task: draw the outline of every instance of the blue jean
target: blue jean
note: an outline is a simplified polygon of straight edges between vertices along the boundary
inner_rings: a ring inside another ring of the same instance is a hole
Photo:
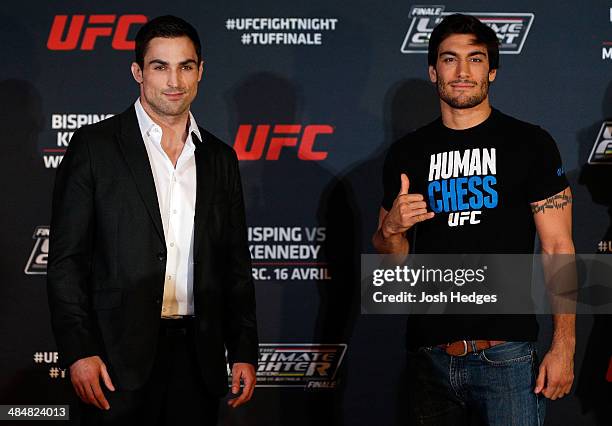
[[[534,346],[528,342],[506,342],[478,352],[474,352],[461,357],[448,355],[443,348],[427,347],[408,353],[409,407],[411,424],[424,425],[468,425],[539,426],[543,425],[545,412],[544,397],[533,392],[537,375],[538,361]]]

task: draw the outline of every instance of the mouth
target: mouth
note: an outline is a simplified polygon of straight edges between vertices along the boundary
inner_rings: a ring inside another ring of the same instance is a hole
[[[178,92],[176,93],[163,93],[166,98],[170,100],[178,100],[182,98],[182,97],[186,94],[182,92]]]
[[[472,88],[476,86],[476,83],[474,82],[451,82],[450,85],[452,88],[459,89],[468,89]]]

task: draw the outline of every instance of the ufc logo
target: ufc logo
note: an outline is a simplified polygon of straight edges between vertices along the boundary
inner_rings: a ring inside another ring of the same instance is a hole
[[[235,138],[234,147],[239,160],[257,160],[261,159],[267,146],[269,146],[265,155],[265,160],[278,160],[283,147],[298,147],[298,159],[309,161],[319,161],[327,158],[328,152],[314,150],[315,139],[322,134],[334,134],[334,128],[329,125],[309,125],[303,126],[298,124],[282,125],[278,124],[273,126],[269,125],[257,125],[253,132],[253,125],[240,125]],[[252,135],[252,143],[248,146]]]
[[[85,27],[86,15],[73,15],[68,25],[68,15],[56,15],[52,24],[47,43],[48,50],[76,50],[83,32],[82,41],[80,45],[80,50],[94,50],[97,37],[110,37],[112,34],[112,48],[116,50],[133,50],[135,47],[135,41],[127,39],[131,25],[136,24],[143,24],[147,22],[147,17],[143,15],[121,15],[117,21],[117,15],[89,15],[86,26]]]
[[[481,213],[481,211],[463,211],[461,212],[454,212],[449,214],[448,221],[448,225],[452,227],[457,226],[463,226],[467,222],[470,224],[479,224],[481,220],[477,218]]]

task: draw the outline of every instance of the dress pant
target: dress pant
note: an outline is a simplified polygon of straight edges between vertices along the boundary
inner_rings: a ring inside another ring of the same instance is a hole
[[[481,351],[473,352],[463,356],[448,355],[442,347],[424,347],[408,353],[409,410],[411,425],[452,426],[484,425],[499,426],[543,426],[545,410],[545,397],[534,393],[538,362],[534,346],[529,342],[506,342]]]
[[[162,319],[161,323],[158,347],[150,378],[142,388],[132,391],[118,389],[114,392],[109,391],[102,383],[103,391],[110,405],[110,410],[101,410],[93,406],[81,403],[81,425],[141,425],[145,426],[180,425],[201,425],[212,426],[217,424],[219,398],[207,392],[197,364],[193,335],[195,321],[191,319]]]

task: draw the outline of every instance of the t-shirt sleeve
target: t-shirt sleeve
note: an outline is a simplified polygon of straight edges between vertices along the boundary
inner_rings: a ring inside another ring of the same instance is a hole
[[[397,164],[397,143],[395,143],[388,150],[385,158],[383,170],[383,196],[381,205],[385,210],[390,211],[393,205],[393,203],[400,189],[401,183],[400,173]]]
[[[559,151],[553,138],[547,132],[539,128],[530,144],[530,157],[528,177],[528,185],[527,196],[530,203],[536,202],[552,196],[564,190],[569,184],[567,180]]]

